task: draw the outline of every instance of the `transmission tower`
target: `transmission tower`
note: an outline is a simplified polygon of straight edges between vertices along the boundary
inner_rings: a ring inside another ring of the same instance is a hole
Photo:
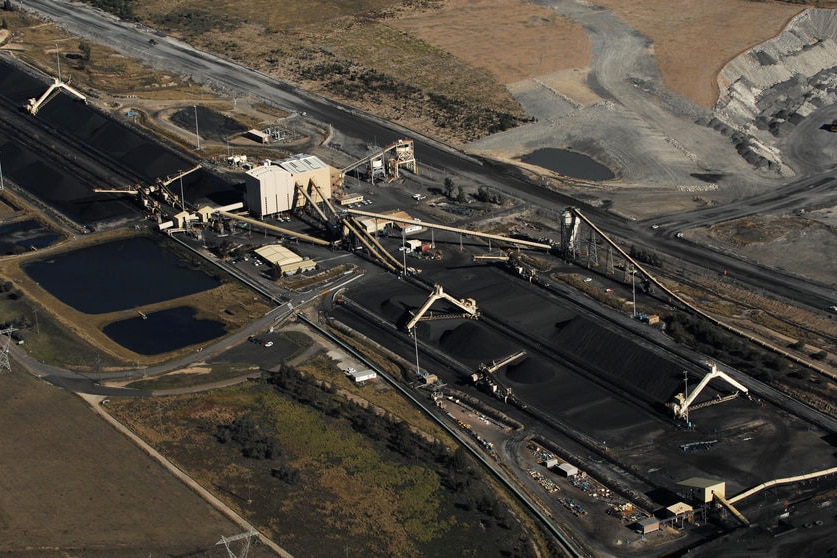
[[[254,529],[249,531],[229,537],[222,536],[220,541],[217,542],[215,546],[223,544],[228,552],[229,558],[246,558],[249,550],[251,539],[255,533]],[[230,543],[236,542],[243,540],[243,546],[240,551],[240,554],[236,554],[234,550],[230,548]]]
[[[11,341],[11,333],[18,330],[16,329],[18,328],[10,327],[0,331],[0,336],[5,335],[5,339],[0,340],[2,344],[2,349],[0,349],[0,372],[4,369],[11,371],[9,356]]]

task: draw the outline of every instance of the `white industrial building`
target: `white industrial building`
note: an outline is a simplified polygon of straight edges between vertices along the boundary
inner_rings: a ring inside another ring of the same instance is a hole
[[[377,378],[376,372],[370,369],[367,369],[359,371],[352,368],[346,370],[346,374],[350,377],[357,383],[366,381]]]
[[[723,481],[698,477],[693,477],[677,483],[690,492],[693,500],[702,503],[710,503],[715,495],[725,498],[725,482]]]
[[[264,165],[253,168],[245,173],[245,203],[249,212],[259,218],[282,213],[305,205],[309,199],[315,203],[331,198],[332,168],[315,156],[297,155],[281,161],[268,161]]]
[[[300,272],[308,271],[316,268],[316,262],[307,258],[303,258],[289,249],[281,245],[275,244],[263,246],[254,250],[255,253],[270,264],[278,268],[283,275],[289,275]]]
[[[578,475],[579,471],[577,467],[569,463],[565,462],[561,463],[557,466],[558,471],[566,477],[570,477]]]

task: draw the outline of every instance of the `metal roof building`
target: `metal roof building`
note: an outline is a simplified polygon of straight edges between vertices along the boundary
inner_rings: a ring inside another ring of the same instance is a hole
[[[318,158],[314,156],[297,155],[291,158],[280,161],[271,161],[245,172],[245,202],[250,213],[260,218],[285,212],[304,206],[307,202],[306,195],[315,203],[321,202],[323,198],[331,199],[332,169]],[[305,190],[305,196],[298,192],[298,188]]]
[[[332,198],[331,185],[331,167],[315,156],[299,154],[281,161],[274,161],[270,164],[279,166],[291,174],[295,183],[305,188],[315,203],[323,201],[317,190],[322,193],[322,197],[328,199]],[[315,184],[316,188],[310,187],[309,181]]]
[[[267,215],[273,215],[291,210],[297,197],[294,185],[294,178],[288,171],[278,166],[262,165],[245,172],[245,203],[249,212],[261,219]]]
[[[562,472],[566,477],[574,476],[578,474],[578,468],[570,463],[564,462],[557,466],[558,470]]]
[[[660,530],[660,520],[654,517],[650,517],[637,521],[636,523],[639,529],[642,534],[646,534]]]
[[[299,272],[315,269],[317,264],[312,260],[304,258],[282,245],[267,245],[254,250],[255,253],[269,263],[278,268],[283,274],[288,275]]]
[[[686,487],[692,493],[694,500],[704,503],[712,502],[714,493],[725,499],[725,482],[712,479],[697,477],[693,477],[677,483],[679,486]]]
[[[361,382],[377,378],[376,372],[370,369],[367,369],[358,371],[353,368],[349,368],[346,372],[355,382]]]
[[[279,266],[291,264],[301,261],[303,258],[289,249],[282,245],[276,244],[268,245],[255,249],[254,252],[269,263]]]

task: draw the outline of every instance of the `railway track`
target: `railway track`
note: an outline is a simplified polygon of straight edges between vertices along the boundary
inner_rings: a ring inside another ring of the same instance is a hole
[[[435,413],[433,408],[427,405],[424,399],[416,397],[414,392],[382,370],[353,347],[318,324],[299,314],[298,319],[305,323],[372,369],[382,378],[420,409],[441,428],[454,438],[466,449],[512,493],[534,516],[538,518],[545,529],[555,537],[565,555],[577,558],[592,556],[590,552],[582,548],[557,526],[554,520],[548,517],[539,505],[518,487],[516,482],[509,477],[508,473],[486,458],[484,454],[476,449],[461,431],[452,427],[447,421]]]

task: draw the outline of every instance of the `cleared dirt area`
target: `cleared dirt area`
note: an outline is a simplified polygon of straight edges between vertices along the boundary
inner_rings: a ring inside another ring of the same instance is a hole
[[[721,244],[752,261],[756,261],[769,266],[789,270],[804,270],[805,275],[824,284],[832,284],[837,276],[837,261],[833,256],[837,251],[837,229],[832,225],[810,218],[791,216],[757,216],[723,223],[708,229],[700,229],[687,232],[688,237],[702,243]]]
[[[0,418],[4,426],[0,434],[0,459],[3,463],[3,474],[0,478],[0,554],[22,558],[79,556],[101,558],[116,556],[135,557],[184,555],[205,557],[224,556],[214,544],[222,537],[239,533],[241,529],[212,508],[157,463],[99,418],[77,397],[33,378],[17,369],[13,374],[0,374]],[[270,556],[257,548],[255,556]]]
[[[674,2],[663,0],[646,0],[628,3],[610,0],[604,0],[598,3],[610,10],[632,27],[653,41],[653,48],[664,82],[671,90],[684,96],[707,108],[712,106],[718,98],[717,76],[723,66],[730,60],[750,48],[778,34],[792,17],[803,10],[804,6],[775,2],[756,2],[748,0],[735,0],[719,3],[689,2]]]
[[[475,66],[488,69],[500,83],[508,84],[532,77],[560,70],[585,67],[591,58],[590,41],[580,25],[556,14],[549,9],[524,1],[450,0],[437,10],[429,10],[399,18],[394,22],[394,26],[409,32]]]

